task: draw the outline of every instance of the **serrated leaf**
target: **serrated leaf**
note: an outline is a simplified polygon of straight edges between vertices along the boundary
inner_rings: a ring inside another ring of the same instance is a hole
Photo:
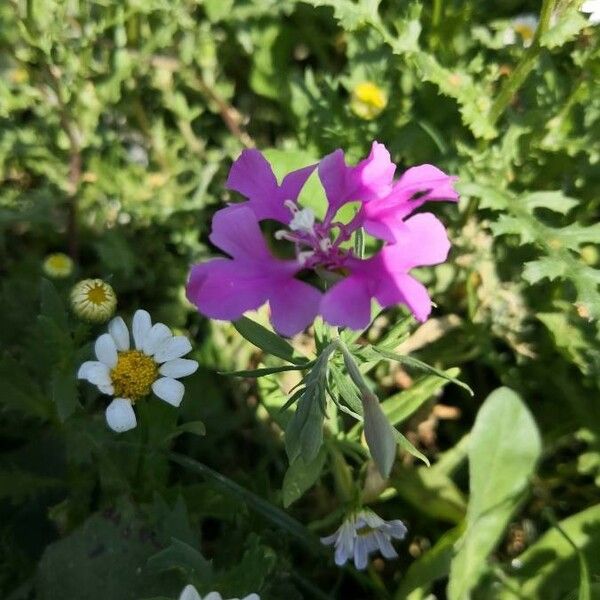
[[[378,20],[379,17],[377,12],[380,0],[358,0],[356,3],[351,0],[302,0],[306,3],[316,7],[325,6],[331,7],[334,12],[334,18],[339,21],[340,26],[347,31],[354,31],[360,27]]]
[[[458,102],[463,121],[470,129],[475,136],[487,139],[492,139],[497,135],[497,131],[488,116],[491,106],[491,100],[486,91],[476,84],[471,76],[463,71],[447,69],[438,63],[434,56],[423,52],[415,52],[412,57],[424,80],[429,81],[437,85],[441,93],[454,99]]]
[[[543,257],[537,260],[525,263],[522,277],[527,281],[531,283],[535,283],[545,278],[553,280],[566,274],[567,265],[565,263],[554,257]]]
[[[538,208],[545,208],[558,213],[565,215],[580,202],[576,199],[565,195],[560,191],[540,191],[527,194],[522,197],[521,202],[531,211]]]
[[[544,47],[552,49],[561,46],[575,38],[580,31],[588,25],[588,21],[581,13],[576,6],[566,8],[558,17],[555,22],[540,38],[540,45]]]
[[[311,461],[306,463],[300,455],[291,463],[284,477],[282,490],[283,494],[283,504],[286,509],[294,502],[300,498],[319,478],[324,465],[326,457],[326,453],[325,448],[321,447],[316,457]]]
[[[211,565],[198,550],[189,544],[176,538],[172,538],[170,546],[160,551],[152,556],[148,559],[148,565],[151,569],[159,572],[164,570],[173,569],[179,569],[184,571],[188,579],[196,577],[203,579],[207,579],[211,576],[212,569]]]

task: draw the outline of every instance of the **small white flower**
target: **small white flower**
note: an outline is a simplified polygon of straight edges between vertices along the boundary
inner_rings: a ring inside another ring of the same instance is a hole
[[[197,361],[181,358],[193,348],[188,339],[182,336],[174,336],[166,325],[159,323],[152,325],[150,316],[145,310],[137,310],[134,315],[132,325],[133,340],[135,348],[131,349],[131,342],[128,328],[121,317],[114,318],[108,325],[108,333],[103,334],[95,341],[95,353],[98,361],[84,361],[78,372],[78,377],[96,385],[101,392],[115,397],[106,410],[107,425],[116,432],[122,432],[136,427],[136,419],[132,406],[136,401],[152,392],[162,400],[176,407],[180,406],[185,390],[184,385],[176,379],[193,374],[198,368]]]
[[[117,303],[117,299],[113,289],[109,284],[100,279],[85,279],[77,283],[71,290],[71,305],[76,315],[83,319],[94,322],[104,322],[114,313]]]
[[[515,17],[512,21],[509,27],[504,33],[503,42],[506,45],[511,45],[517,43],[517,34],[518,34],[524,47],[528,47],[532,44],[539,22],[539,20],[537,16],[533,14],[525,14]]]
[[[600,0],[586,0],[580,7],[581,12],[589,14],[588,20],[591,25],[595,25],[600,23]]]
[[[67,255],[59,252],[60,253],[54,253],[49,255],[44,259],[42,267],[44,272],[49,276],[58,279],[69,277],[72,273],[74,268],[73,260]]]
[[[215,591],[211,592],[207,595],[202,598],[196,589],[193,585],[187,585],[182,592],[178,600],[223,600],[221,594]],[[253,593],[241,599],[242,600],[261,600],[257,594]],[[240,599],[234,598],[230,600],[238,600]]]
[[[398,556],[391,542],[394,539],[403,539],[407,531],[405,525],[399,520],[385,521],[369,509],[364,509],[350,515],[333,535],[321,539],[323,545],[335,545],[335,563],[339,566],[344,565],[348,560],[353,559],[356,568],[362,570],[366,568],[369,556],[378,551],[387,559],[392,559]]]

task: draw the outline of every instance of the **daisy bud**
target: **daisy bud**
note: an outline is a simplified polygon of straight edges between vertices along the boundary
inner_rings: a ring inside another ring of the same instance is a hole
[[[352,91],[351,102],[350,106],[353,112],[362,119],[371,120],[375,118],[384,110],[387,105],[388,100],[384,91],[374,83],[369,81],[357,84]]]
[[[117,300],[114,290],[109,284],[100,279],[86,279],[78,282],[72,289],[71,294],[71,305],[75,314],[82,319],[88,321],[101,323],[109,319],[113,314],[116,308]]]
[[[42,267],[45,274],[52,278],[61,279],[69,277],[72,273],[74,268],[74,264],[71,258],[67,255],[63,253],[54,253],[46,256],[43,262]]]

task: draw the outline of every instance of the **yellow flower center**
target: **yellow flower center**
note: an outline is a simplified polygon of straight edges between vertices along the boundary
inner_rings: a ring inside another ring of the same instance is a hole
[[[104,285],[98,284],[94,284],[94,286],[89,289],[86,294],[89,301],[94,304],[100,305],[107,301],[108,297],[107,292]]]
[[[119,352],[117,363],[110,373],[115,396],[129,399],[133,402],[150,393],[152,383],[157,379],[158,373],[158,367],[154,360],[150,357],[137,350],[129,350],[131,351]]]
[[[364,103],[372,106],[375,108],[382,109],[386,106],[387,100],[383,91],[378,86],[371,82],[364,82],[355,86],[354,93],[357,99]]]
[[[535,34],[535,29],[531,26],[527,24],[518,24],[520,23],[514,25],[514,30],[521,36],[524,41],[531,41]]]
[[[374,83],[369,81],[357,84],[352,91],[351,104],[352,110],[361,118],[369,120],[374,118],[387,106],[387,98],[385,92],[378,86]]]

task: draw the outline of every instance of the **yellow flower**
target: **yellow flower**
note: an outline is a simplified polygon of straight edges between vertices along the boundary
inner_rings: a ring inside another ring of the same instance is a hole
[[[79,282],[74,286],[71,292],[71,305],[76,315],[83,319],[94,322],[103,322],[110,318],[114,312],[117,304],[117,299],[113,289],[109,284],[100,279],[87,279]]]
[[[371,120],[378,116],[387,105],[387,97],[384,91],[374,83],[368,81],[357,84],[352,91],[351,104],[351,108],[354,113],[361,118],[367,120]]]
[[[44,260],[42,267],[44,272],[50,277],[59,279],[68,277],[73,273],[74,264],[71,258],[67,255],[63,253],[54,253],[47,256]]]

